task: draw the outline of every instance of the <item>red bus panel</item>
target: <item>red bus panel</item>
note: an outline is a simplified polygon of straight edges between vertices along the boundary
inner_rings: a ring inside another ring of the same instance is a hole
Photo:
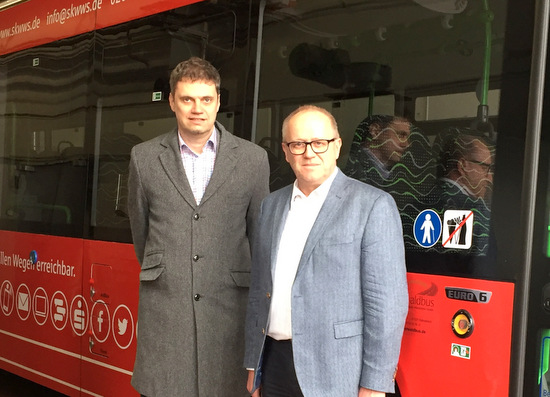
[[[40,45],[105,27],[140,18],[171,9],[195,3],[200,0],[171,0],[167,1],[141,0],[82,0],[78,1],[70,0],[31,0],[15,7],[2,11],[2,15],[0,27],[0,55]]]
[[[138,277],[139,268],[132,245],[12,232],[0,231],[0,367],[51,388],[72,396],[85,395],[137,395],[130,384],[136,345],[137,321]]]
[[[511,336],[514,283],[490,281],[424,274],[408,273],[410,305],[402,345],[397,381],[403,397],[422,397],[428,394],[432,396],[461,396],[472,393],[471,387],[477,396],[507,396],[509,389],[509,371],[511,348]]]

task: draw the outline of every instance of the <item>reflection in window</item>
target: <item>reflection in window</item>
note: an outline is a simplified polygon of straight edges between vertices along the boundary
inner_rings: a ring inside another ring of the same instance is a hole
[[[439,212],[444,221],[443,228],[449,229],[448,237],[441,242],[444,249],[454,235],[458,243],[453,246],[457,249],[464,249],[474,255],[487,255],[489,249],[490,219],[494,165],[495,143],[483,133],[467,128],[451,128],[443,134],[437,137],[434,146],[434,150],[438,151],[438,181],[433,194],[435,201],[433,205]],[[473,217],[472,233],[468,234],[465,228],[467,217]],[[462,217],[445,216],[447,211],[464,210]]]
[[[99,124],[96,128],[94,145],[98,151],[94,160],[92,195],[91,223],[94,238],[131,242],[129,222],[126,213],[128,166],[132,146],[173,130],[176,126],[176,120],[169,106],[169,76],[174,67],[180,62],[192,56],[206,57],[220,72],[222,81],[221,92],[221,107],[217,118],[226,128],[240,136],[250,132],[242,128],[246,116],[245,99],[248,92],[247,87],[248,70],[245,62],[248,56],[247,36],[242,33],[248,33],[248,5],[232,2],[201,2],[169,11],[139,20],[103,29],[96,33],[98,38],[97,63],[102,66],[95,82],[98,94],[98,118]]]
[[[363,1],[348,2],[304,0],[297,2],[271,4],[266,10],[263,31],[257,138],[270,152],[276,172],[272,177],[272,189],[294,181],[280,152],[281,123],[299,104],[312,103],[330,110],[337,120],[343,143],[338,165],[347,174],[387,191],[394,197],[401,214],[409,270],[469,274],[490,266],[493,260],[490,215],[493,171],[496,155],[494,147],[498,128],[499,77],[502,72],[502,42],[504,38],[507,4],[505,0],[490,1],[492,19],[487,19],[487,2],[463,2],[451,12],[443,12],[436,6],[442,2],[405,2],[383,5],[379,2]],[[445,229],[455,244],[445,246],[441,240],[433,247],[425,248],[417,242],[413,226],[417,217],[425,209],[432,209],[443,220],[450,222]],[[449,216],[453,210],[473,212],[473,224],[468,231],[471,245],[463,244],[467,227]],[[449,168],[452,164],[459,165],[460,178]]]
[[[0,120],[3,132],[0,136],[1,158],[0,220],[4,229],[75,236],[82,236],[86,200],[85,196],[88,160],[85,148],[85,128],[87,116],[87,93],[90,71],[90,35],[83,35],[55,45],[47,45],[2,57],[0,65],[3,71],[5,104]]]

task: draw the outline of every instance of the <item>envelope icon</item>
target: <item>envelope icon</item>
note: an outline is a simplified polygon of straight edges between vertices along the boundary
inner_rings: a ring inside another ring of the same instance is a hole
[[[25,311],[29,311],[29,301],[28,296],[30,296],[26,293],[20,292],[18,294],[18,310]]]

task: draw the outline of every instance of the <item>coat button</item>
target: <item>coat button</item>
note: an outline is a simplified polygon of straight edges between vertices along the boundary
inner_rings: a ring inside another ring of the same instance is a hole
[[[199,256],[198,255],[194,255],[193,258],[192,258],[194,262],[197,262],[199,260]]]
[[[264,336],[265,332],[265,328],[262,328],[262,333]]]
[[[193,215],[193,219],[195,220],[198,220],[200,217],[198,213],[196,213]]]
[[[197,301],[199,301],[201,299],[201,295],[199,294],[195,294],[194,296],[194,300]]]
[[[266,296],[269,300],[271,296],[270,292],[269,291],[268,293],[267,291]]]

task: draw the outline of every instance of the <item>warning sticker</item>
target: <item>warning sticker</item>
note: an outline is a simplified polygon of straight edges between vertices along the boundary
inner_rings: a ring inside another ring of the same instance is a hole
[[[444,248],[463,249],[468,249],[472,246],[473,226],[474,216],[472,210],[448,210],[444,212],[442,230],[442,244]]]

